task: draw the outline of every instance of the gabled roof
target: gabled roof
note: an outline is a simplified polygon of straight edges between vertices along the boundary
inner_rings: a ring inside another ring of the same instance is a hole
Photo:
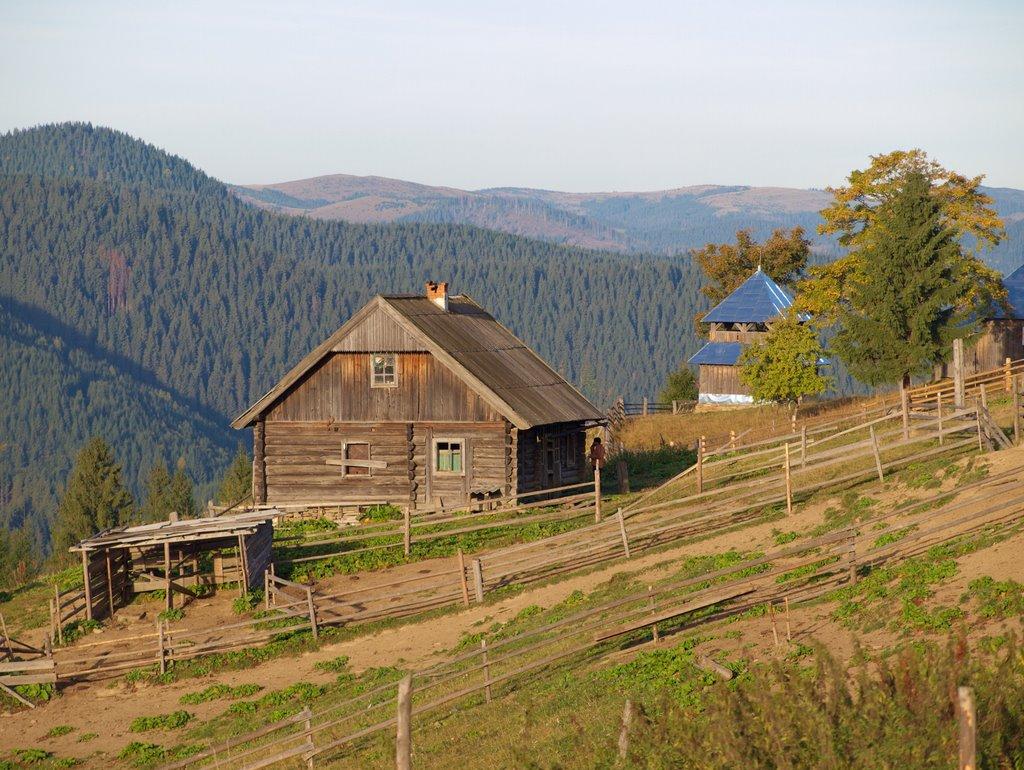
[[[793,303],[793,294],[780,286],[759,268],[752,275],[703,317],[702,321],[706,323],[763,323],[782,315]]]
[[[695,354],[687,362],[691,364],[718,365],[735,365],[744,347],[741,342],[708,342]]]
[[[249,426],[297,381],[324,358],[367,315],[376,309],[382,310],[495,409],[520,429],[563,422],[603,421],[606,416],[520,340],[467,295],[449,296],[447,311],[422,295],[389,295],[376,297],[305,357],[272,389],[232,422],[232,427],[241,428]]]

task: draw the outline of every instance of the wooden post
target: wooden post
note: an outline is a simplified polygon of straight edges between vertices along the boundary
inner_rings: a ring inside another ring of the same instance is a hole
[[[312,588],[306,587],[308,612],[311,630],[314,641],[318,641],[318,629],[315,605],[313,598]]]
[[[269,611],[270,607],[270,576],[269,571],[264,571],[264,600],[265,610]]]
[[[248,591],[248,571],[246,563],[246,556],[243,539],[243,535],[239,535],[237,547],[237,567],[239,578],[239,596],[244,596]]]
[[[1004,363],[1004,391],[1008,393],[1012,388],[1011,358],[1006,356]]]
[[[409,506],[405,506],[403,512],[403,547],[405,556],[409,558],[411,551],[411,512]]]
[[[806,467],[807,441],[806,425],[801,426],[801,467]]]
[[[397,704],[396,759],[396,770],[411,770],[411,729],[412,707],[412,674],[407,674],[398,684]]]
[[[983,384],[980,389],[980,401],[982,410],[985,412],[986,418],[988,415],[987,390]]]
[[[628,467],[624,459],[619,459],[616,464],[618,480],[618,490],[620,494],[629,494],[630,490],[629,484]]]
[[[902,433],[904,442],[909,440],[909,395],[906,388],[901,384],[900,394],[901,398]]]
[[[1021,383],[1019,374],[1015,379],[1013,390],[1013,419],[1014,441],[1015,445],[1019,445],[1021,436],[1021,420],[1020,389]]]
[[[486,702],[490,703],[492,698],[491,693],[489,666],[487,647],[487,643],[486,639],[481,639],[481,644],[483,667],[485,687],[485,692]]]
[[[699,439],[697,449],[696,476],[696,480],[697,494],[703,494],[703,460],[704,452],[705,438],[702,434]]]
[[[164,542],[164,560],[165,582],[165,590],[166,594],[165,601],[165,609],[169,610],[173,609],[173,596],[171,576],[171,567],[170,542]]]
[[[56,638],[57,635],[56,628],[57,619],[56,614],[56,605],[54,599],[51,598],[47,601],[49,602],[50,624],[50,633],[52,638]],[[3,633],[3,638],[9,642],[7,639],[6,629]],[[2,619],[2,613],[0,613],[0,619]]]
[[[649,412],[648,402],[648,398],[644,396],[642,403],[642,415],[646,417]]]
[[[620,507],[617,511],[618,520],[621,537],[626,559],[630,558],[630,550],[624,523],[622,508]]]
[[[938,442],[941,447],[944,443],[943,424],[943,406],[942,393],[940,390],[937,394],[937,413],[938,435]]]
[[[851,536],[849,548],[849,581],[851,585],[856,585],[857,581],[857,570],[856,547],[856,530],[851,531]]]
[[[786,634],[787,642],[792,642],[790,613],[790,603],[787,595],[784,599],[785,610],[786,628]]]
[[[877,474],[880,482],[884,481],[883,471],[877,439],[874,428],[874,426],[869,426],[870,435]]]
[[[953,370],[954,392],[954,405],[955,409],[963,409],[965,404],[964,379],[964,362],[963,339],[955,339],[953,342]]]
[[[164,639],[164,628],[162,620],[157,620],[158,648],[158,660],[161,675],[162,674],[166,673],[166,657]]]
[[[3,637],[8,651],[8,655],[13,658],[13,650],[5,619],[2,613],[0,613],[0,630],[2,630]]]
[[[113,617],[115,608],[114,603],[113,578],[112,571],[112,562],[110,554],[110,548],[105,548],[105,562],[107,579],[108,599],[108,617]]]
[[[93,620],[92,603],[88,558],[87,551],[83,548],[81,552],[82,556],[82,561],[84,581],[84,587],[86,610],[86,620]]]
[[[977,434],[979,451],[983,451],[982,422],[981,406],[976,402],[975,408],[976,418]]]
[[[768,612],[770,619],[774,646],[777,647],[779,643],[778,633],[776,620],[774,606],[770,601],[768,604]]]
[[[729,435],[729,444],[730,450],[735,450],[736,446],[736,434],[735,430],[730,430]]]
[[[457,554],[457,563],[464,606],[468,608],[470,603],[464,556],[463,550],[459,547]]]
[[[475,592],[476,598],[478,603],[483,603],[484,599],[484,591],[482,571],[482,567],[480,559],[473,559],[472,564]]]
[[[959,770],[977,770],[976,747],[976,723],[977,719],[973,688],[961,686],[957,690],[958,702],[959,742]]]
[[[595,507],[595,522],[600,522],[602,517],[601,512],[601,472],[600,465],[596,463],[594,470],[594,485]]]
[[[628,698],[625,702],[622,718],[622,720],[618,742],[618,756],[623,759],[627,756],[628,751],[629,733],[630,728],[633,717],[633,702]]]
[[[784,444],[784,472],[785,482],[786,504],[787,514],[791,515],[793,511],[792,498],[792,483],[790,461],[790,454],[789,443]]]
[[[678,401],[674,399],[673,401],[672,399],[672,414],[677,416],[678,412]]]
[[[308,751],[308,754],[304,755],[307,768],[314,768],[313,753],[315,750],[312,727],[312,710],[307,706],[304,709],[301,715],[304,717],[304,728],[303,733]]]

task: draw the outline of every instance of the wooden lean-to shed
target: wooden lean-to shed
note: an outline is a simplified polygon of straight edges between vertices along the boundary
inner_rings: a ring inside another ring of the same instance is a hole
[[[425,295],[377,295],[304,358],[269,391],[231,424],[237,429],[252,427],[254,444],[253,487],[255,503],[301,508],[390,504],[417,509],[505,497],[586,481],[592,475],[585,459],[585,430],[606,420],[602,412],[468,295],[449,295],[446,283],[428,283]]]
[[[99,619],[111,616],[129,601],[134,593],[157,590],[164,590],[166,608],[173,608],[175,592],[195,597],[195,586],[237,583],[241,592],[262,587],[265,573],[273,561],[272,541],[273,533],[272,521],[279,511],[262,511],[212,518],[163,521],[149,524],[112,528],[82,541],[69,550],[80,554],[84,581],[85,614],[87,619]]]
[[[699,366],[698,403],[709,405],[741,405],[754,403],[749,388],[740,381],[738,361],[745,347],[764,338],[767,334],[773,321],[786,313],[793,303],[793,295],[774,281],[759,267],[752,275],[703,317],[702,322],[709,325],[709,341],[687,362]]]

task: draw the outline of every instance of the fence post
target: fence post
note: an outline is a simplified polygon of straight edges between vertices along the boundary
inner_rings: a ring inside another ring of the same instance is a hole
[[[50,625],[50,631],[52,639],[57,637],[56,624],[58,621],[56,614],[54,599],[49,599]],[[4,627],[3,638],[9,642],[7,639],[6,627],[4,622]],[[0,620],[2,620],[2,613],[0,613]]]
[[[901,385],[900,395],[901,397],[902,428],[903,441],[909,441],[909,395],[905,386]]]
[[[736,434],[735,430],[730,430],[729,435],[729,444],[730,450],[735,450],[736,446]]]
[[[63,646],[62,613],[60,598],[61,598],[59,587],[55,583],[54,589],[56,628],[53,638],[57,640],[60,645]]]
[[[875,463],[879,481],[884,481],[883,471],[876,434],[873,426],[869,426],[870,435]]]
[[[801,427],[801,467],[806,467],[807,441],[807,437],[806,424]]]
[[[642,403],[642,415],[646,417],[649,413],[648,398],[644,396]]]
[[[10,657],[13,658],[13,649],[4,617],[2,613],[0,613],[0,630],[2,630],[2,634]]]
[[[595,522],[600,522],[602,517],[601,510],[601,477],[600,460],[595,464],[594,471],[595,518]]]
[[[769,600],[768,607],[768,613],[770,618],[774,647],[778,647],[779,642],[775,612],[773,603]]]
[[[1004,363],[1004,389],[1007,393],[1011,391],[1012,386],[1011,357],[1006,357]]]
[[[857,581],[856,541],[856,531],[852,529],[849,550],[849,579],[851,585],[856,585]]]
[[[160,673],[162,674],[166,673],[166,657],[164,639],[164,629],[162,620],[157,620],[158,643],[159,647],[159,661]]]
[[[983,384],[980,389],[980,399],[981,407],[988,417],[987,390]]]
[[[621,537],[626,559],[630,558],[630,550],[624,523],[623,512],[621,506],[617,510],[617,515]]]
[[[304,717],[304,728],[303,733],[308,751],[304,757],[307,768],[313,768],[314,764],[313,755],[315,748],[312,729],[312,710],[307,706],[300,715]]]
[[[655,604],[653,593],[653,586],[649,585],[648,584],[647,589],[649,599],[648,604],[649,609],[653,611]],[[659,635],[657,623],[652,624],[652,643],[656,645],[659,641]]]
[[[411,551],[411,514],[409,506],[405,506],[403,512],[403,547],[405,556],[409,558]]]
[[[973,688],[960,686],[957,692],[958,699],[959,745],[959,770],[977,770],[976,753],[976,711]]]
[[[955,339],[953,342],[953,369],[954,391],[954,405],[955,409],[963,409],[965,405],[964,378],[964,362],[963,339]]]
[[[674,399],[673,401],[672,399],[672,414],[674,415],[678,414],[678,401]]]
[[[265,570],[264,573],[264,598],[265,610],[269,612],[270,606],[270,578],[269,571]]]
[[[619,459],[616,464],[618,480],[618,490],[620,494],[629,494],[630,490],[629,484],[628,467],[624,459]]]
[[[975,411],[976,415],[978,446],[979,451],[983,451],[982,422],[982,414],[980,405],[978,404],[976,399]]]
[[[1021,423],[1020,410],[1020,387],[1021,383],[1019,375],[1014,378],[1013,393],[1013,420],[1014,440],[1015,446],[1020,444]]]
[[[944,443],[943,424],[943,403],[941,390],[937,394],[937,409],[938,431],[938,442],[941,447]]]
[[[314,641],[318,640],[318,627],[316,617],[316,611],[313,596],[312,588],[308,587],[306,588],[307,598],[307,602],[309,618],[312,634]]]
[[[411,728],[412,706],[412,674],[408,674],[399,682],[397,697],[396,763],[396,770],[411,770]]]
[[[623,712],[620,732],[618,740],[618,757],[625,758],[628,752],[629,732],[633,716],[633,705],[631,699],[626,699]]]
[[[705,438],[702,434],[699,439],[697,449],[696,478],[697,494],[703,494],[703,460],[704,452]]]
[[[784,597],[786,628],[786,634],[787,642],[792,642],[790,613],[790,604],[788,595]]]
[[[457,561],[464,607],[468,608],[470,604],[466,574],[464,555],[463,550],[459,547],[457,554]]]
[[[486,639],[481,639],[481,644],[483,667],[485,686],[485,692],[486,702],[490,703],[492,698],[491,693],[490,675],[487,648],[487,643]]]
[[[478,603],[483,603],[484,599],[484,589],[483,582],[482,567],[480,559],[474,559],[472,563],[474,583],[476,598]]]
[[[792,483],[790,461],[790,446],[788,442],[784,444],[784,471],[787,515],[791,515],[793,511],[792,498]]]

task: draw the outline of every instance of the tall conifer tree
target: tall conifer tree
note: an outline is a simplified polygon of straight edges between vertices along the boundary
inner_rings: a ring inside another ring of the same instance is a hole
[[[186,472],[184,458],[178,460],[175,472],[170,482],[168,493],[168,503],[171,511],[175,511],[180,518],[194,518],[196,514],[196,507],[194,497],[192,481]]]
[[[163,462],[158,462],[151,468],[146,481],[146,498],[141,511],[143,521],[149,523],[165,519],[172,508],[170,498],[171,477],[166,466]]]
[[[232,462],[225,473],[218,492],[218,502],[223,505],[232,505],[250,494],[252,487],[252,460],[244,448],[240,445]]]
[[[132,515],[134,503],[131,495],[122,484],[121,467],[115,460],[109,446],[103,438],[95,437],[84,445],[77,457],[58,509],[55,540],[55,549],[58,555],[66,553],[68,547],[100,531],[127,523]]]
[[[934,363],[948,356],[954,337],[971,335],[977,325],[963,308],[963,297],[970,292],[966,275],[959,269],[961,252],[955,231],[943,221],[941,205],[930,193],[930,183],[922,173],[909,173],[901,190],[892,199],[881,204],[867,227],[857,251],[864,267],[852,281],[847,300],[838,314],[839,329],[832,346],[858,380],[873,385],[889,382],[909,383],[912,374],[927,372]]]

